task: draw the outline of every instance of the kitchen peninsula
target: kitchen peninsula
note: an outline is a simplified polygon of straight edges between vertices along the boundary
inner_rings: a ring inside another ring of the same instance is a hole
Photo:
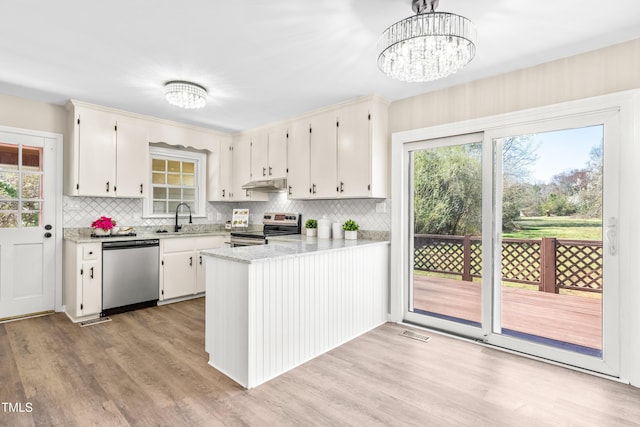
[[[297,241],[284,239],[267,245],[205,250],[206,306],[205,347],[210,356],[209,364],[246,388],[253,388],[384,323],[387,318],[389,272],[388,268],[389,241],[358,240],[354,241],[321,239],[297,236]]]

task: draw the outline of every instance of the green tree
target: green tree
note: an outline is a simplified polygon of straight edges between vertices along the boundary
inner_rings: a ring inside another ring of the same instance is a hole
[[[417,152],[414,155],[414,188],[415,230],[416,234],[476,234],[480,232],[481,220],[481,144],[469,144],[462,146],[441,147]]]
[[[580,202],[580,213],[591,218],[602,218],[603,188],[603,145],[601,144],[592,148],[590,154],[590,160],[587,166],[587,174],[588,180],[584,189],[581,193]]]
[[[545,213],[549,215],[564,216],[572,215],[577,212],[576,205],[570,201],[568,196],[566,194],[552,193],[551,192],[543,204],[542,207]]]

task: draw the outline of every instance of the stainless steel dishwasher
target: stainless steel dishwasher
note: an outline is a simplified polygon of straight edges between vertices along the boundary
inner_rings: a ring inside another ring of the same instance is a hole
[[[113,314],[156,305],[159,297],[159,239],[144,239],[139,240],[103,242],[102,249],[103,272],[102,307],[102,316]]]

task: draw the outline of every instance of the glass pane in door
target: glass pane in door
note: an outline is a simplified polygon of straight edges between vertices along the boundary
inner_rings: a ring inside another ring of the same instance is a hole
[[[482,145],[480,142],[437,147],[411,152],[412,171],[411,184],[413,205],[412,222],[413,261],[411,269],[410,310],[416,313],[476,326],[481,326],[481,278],[482,256],[481,248],[482,200]]]
[[[499,286],[501,306],[499,332],[537,343],[595,356],[602,355],[602,301],[603,277],[602,228],[603,186],[603,126],[594,126],[510,137],[494,140],[496,156],[501,158],[496,169],[497,194],[502,206],[501,259],[501,277],[495,282]]]
[[[41,223],[41,215],[43,202],[42,189],[43,166],[42,161],[42,148],[10,144],[0,144],[0,227],[12,228],[17,227],[39,227]]]

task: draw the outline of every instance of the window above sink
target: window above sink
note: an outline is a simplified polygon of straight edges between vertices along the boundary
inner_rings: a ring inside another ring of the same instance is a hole
[[[149,191],[144,202],[144,217],[166,218],[174,216],[179,203],[187,203],[191,208],[192,216],[205,216],[205,175],[206,155],[201,152],[161,147],[151,145],[149,149],[150,159],[150,181]],[[188,215],[189,211],[182,206],[178,213]]]

